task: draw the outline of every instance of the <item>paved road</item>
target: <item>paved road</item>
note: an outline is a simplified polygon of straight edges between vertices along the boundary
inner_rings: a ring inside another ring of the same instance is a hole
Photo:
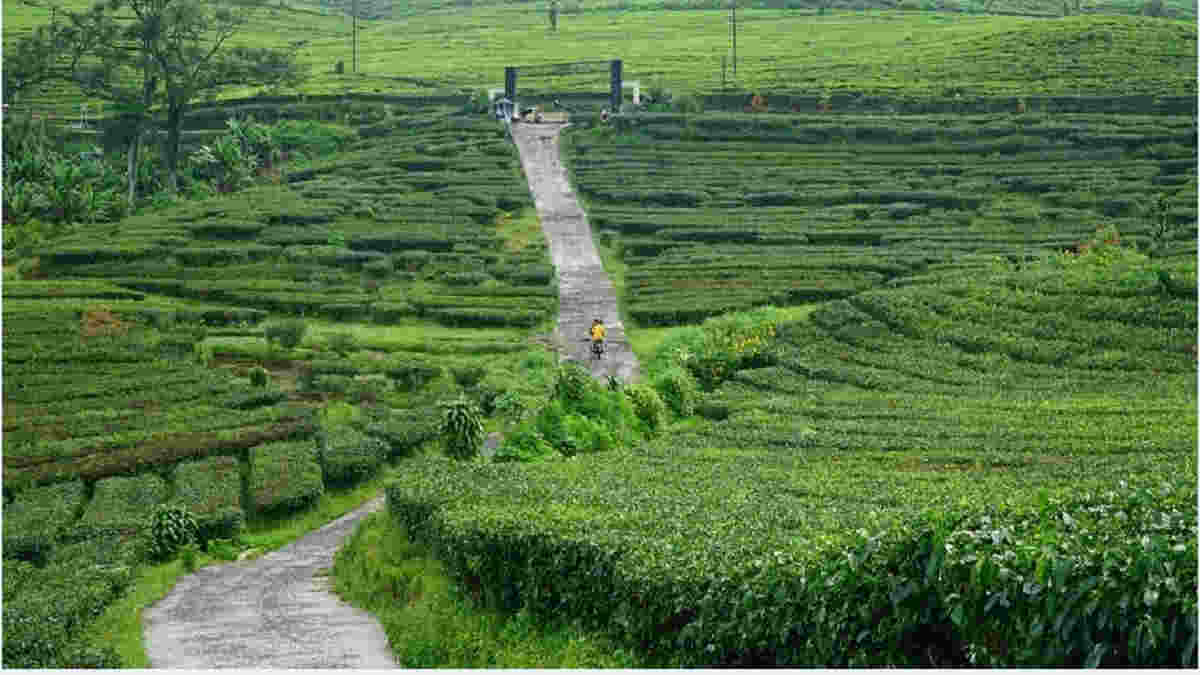
[[[257,669],[396,668],[383,628],[372,615],[342,602],[329,588],[329,578],[323,574],[332,564],[334,554],[364,516],[383,507],[384,497],[380,495],[360,508],[285,547],[255,560],[206,567],[181,579],[165,598],[142,614],[147,655],[152,667],[199,669],[232,668]]]
[[[614,376],[629,382],[638,376],[638,362],[627,341],[619,313],[614,288],[600,261],[586,217],[570,185],[565,168],[559,160],[558,137],[564,124],[515,124],[512,129],[543,229],[549,241],[551,257],[557,272],[559,287],[559,313],[556,337],[564,357],[587,364],[594,376]],[[606,324],[608,349],[604,359],[596,362],[591,356],[589,344],[585,341],[593,319],[598,317]]]

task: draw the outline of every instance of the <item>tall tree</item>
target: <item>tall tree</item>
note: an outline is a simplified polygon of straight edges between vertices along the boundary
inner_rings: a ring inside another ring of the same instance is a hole
[[[108,122],[107,137],[127,147],[128,202],[132,208],[136,200],[137,168],[142,138],[151,121],[152,107],[158,99],[160,78],[155,64],[150,58],[150,45],[159,38],[157,22],[131,21],[121,15],[125,0],[109,0],[98,4],[86,13],[69,14],[70,20],[81,32],[93,36],[94,44],[88,47],[92,57],[74,68],[71,78],[86,94],[113,103],[117,114]]]
[[[97,36],[80,30],[73,21],[55,22],[38,27],[29,35],[23,36],[10,45],[5,45],[3,61],[3,101],[10,103],[19,100],[21,95],[49,82],[68,78],[96,43]]]
[[[168,173],[168,189],[175,193],[178,187],[178,165],[183,123],[190,104],[201,94],[232,84],[270,84],[298,82],[304,75],[296,63],[293,52],[269,48],[227,47],[228,40],[245,26],[253,11],[262,5],[262,0],[243,2],[205,2],[201,0],[125,0],[139,22],[155,28],[154,39],[147,44],[146,51],[156,67],[164,88],[167,135],[164,152]]]

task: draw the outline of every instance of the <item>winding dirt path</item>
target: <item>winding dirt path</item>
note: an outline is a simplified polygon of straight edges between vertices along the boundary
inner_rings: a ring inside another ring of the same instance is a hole
[[[590,227],[569,183],[566,170],[559,160],[558,136],[565,124],[515,124],[513,134],[543,229],[549,242],[552,260],[557,272],[559,287],[559,312],[556,338],[563,356],[587,365],[594,376],[613,376],[628,382],[638,376],[638,362],[628,343],[619,314],[615,290],[602,264],[593,242]],[[586,339],[593,319],[599,317],[607,326],[607,351],[602,361],[593,359]]]
[[[152,667],[198,669],[232,668],[257,669],[396,668],[386,635],[376,618],[341,601],[329,588],[330,581],[326,574],[334,555],[362,518],[384,506],[383,495],[283,548],[255,560],[206,567],[181,579],[167,596],[143,613],[143,629],[148,659]]]

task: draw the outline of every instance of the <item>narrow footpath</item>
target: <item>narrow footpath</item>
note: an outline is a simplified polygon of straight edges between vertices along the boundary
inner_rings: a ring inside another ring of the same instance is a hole
[[[566,170],[559,158],[558,139],[563,123],[513,124],[513,134],[543,229],[547,237],[559,284],[559,312],[556,338],[562,356],[588,366],[594,377],[614,376],[627,383],[638,376],[638,362],[628,343],[618,310],[616,294],[593,242],[590,227],[569,183]],[[603,360],[592,359],[587,339],[593,318],[601,318],[607,329],[607,350]]]
[[[382,494],[358,509],[283,548],[255,560],[208,566],[182,578],[165,598],[143,612],[143,627],[147,656],[153,668],[217,669],[222,668],[265,669],[396,668],[384,629],[372,615],[342,602],[329,588],[330,579],[326,575],[335,555],[362,518],[384,506]]]

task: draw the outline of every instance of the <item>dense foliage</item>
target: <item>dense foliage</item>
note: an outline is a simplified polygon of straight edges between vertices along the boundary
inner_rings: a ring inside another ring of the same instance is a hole
[[[389,510],[410,536],[433,549],[453,576],[496,607],[581,617],[661,664],[1048,665],[1194,664],[1196,660],[1195,301],[1164,293],[1156,267],[1172,278],[1194,279],[1195,264],[1157,262],[1114,242],[1114,232],[1101,231],[1083,253],[1065,254],[1021,270],[993,267],[989,279],[975,275],[865,294],[820,308],[809,321],[782,323],[764,350],[767,361],[738,368],[703,399],[728,408],[728,420],[702,423],[636,449],[542,464],[450,466],[433,458],[413,462],[411,474],[388,488]]]
[[[1024,114],[935,116],[660,114],[629,115],[587,130],[588,121],[574,125],[565,142],[574,182],[589,203],[589,217],[625,265],[624,300],[631,318],[643,326],[693,323],[728,311],[769,304],[788,305],[835,299],[952,271],[987,268],[996,255],[1021,260],[1086,244],[1099,222],[1115,224],[1127,241],[1163,257],[1194,254],[1196,240],[1188,226],[1196,222],[1195,126],[1190,116],[1092,115],[1030,112]]]

